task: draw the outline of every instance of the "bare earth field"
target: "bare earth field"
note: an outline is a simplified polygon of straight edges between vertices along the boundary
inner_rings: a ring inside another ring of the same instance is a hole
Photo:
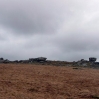
[[[0,64],[0,99],[99,99],[99,70],[87,68],[79,69],[73,69],[73,67],[63,67],[51,66],[39,65],[21,64]]]

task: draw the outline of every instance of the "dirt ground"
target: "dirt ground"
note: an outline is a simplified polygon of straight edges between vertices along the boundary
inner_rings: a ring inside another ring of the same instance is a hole
[[[0,64],[0,99],[99,99],[99,70],[94,69],[86,68],[79,69],[71,67],[52,66],[37,65],[23,64]]]

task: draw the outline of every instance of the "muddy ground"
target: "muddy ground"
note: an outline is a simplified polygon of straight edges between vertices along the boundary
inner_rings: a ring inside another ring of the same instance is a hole
[[[0,64],[0,99],[99,99],[99,70],[95,69],[87,68],[80,68],[68,67],[62,66],[64,67],[58,66],[37,65],[23,64]]]

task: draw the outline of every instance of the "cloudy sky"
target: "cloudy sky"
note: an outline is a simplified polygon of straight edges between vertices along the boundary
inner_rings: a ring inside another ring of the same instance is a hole
[[[72,61],[76,61],[82,59],[82,58],[87,59],[90,57],[95,57],[99,59],[99,7],[99,0],[0,0],[0,57],[6,58],[10,60],[22,59],[26,59],[34,57],[38,57],[42,56],[46,57],[50,60],[57,60]]]

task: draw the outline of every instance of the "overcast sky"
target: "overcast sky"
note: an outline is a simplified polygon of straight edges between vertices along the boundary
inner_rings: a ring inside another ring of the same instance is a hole
[[[14,60],[19,59],[17,60],[39,57],[47,57],[48,60],[57,60],[72,61],[76,61],[82,59],[87,59],[87,61],[89,57],[95,57],[99,59],[99,0],[0,0],[0,57],[2,57],[5,59]]]

